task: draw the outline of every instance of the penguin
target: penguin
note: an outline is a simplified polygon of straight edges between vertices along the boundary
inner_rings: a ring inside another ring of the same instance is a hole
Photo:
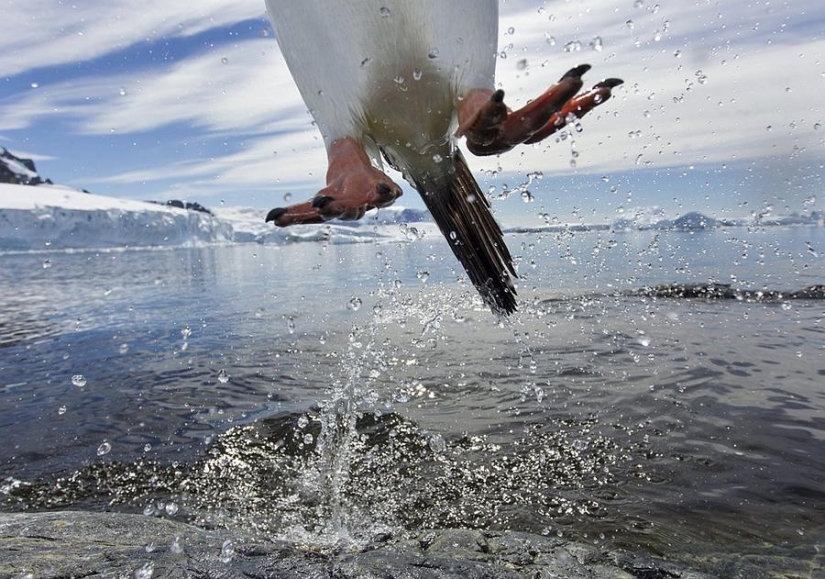
[[[516,312],[515,266],[489,202],[473,176],[457,143],[463,137],[468,151],[475,155],[498,155],[522,144],[536,143],[608,100],[621,79],[609,78],[579,95],[589,65],[580,65],[565,73],[558,82],[519,110],[511,110],[504,104],[504,91],[495,87],[498,29],[498,0],[266,0],[267,9],[284,59],[324,141],[328,159],[325,185],[311,200],[270,210],[265,220],[281,227],[320,223],[333,219],[358,220],[369,210],[388,206],[402,195],[402,190],[382,169],[382,160],[399,172],[418,193],[487,307],[501,317]]]

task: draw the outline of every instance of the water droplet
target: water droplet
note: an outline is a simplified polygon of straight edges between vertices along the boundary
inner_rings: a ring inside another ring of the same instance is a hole
[[[630,19],[628,19],[625,23],[628,29],[633,30],[635,26],[633,21]]]
[[[428,50],[428,58],[432,60],[437,59],[439,56],[439,52],[437,48],[433,47]]]
[[[348,305],[348,308],[353,311],[358,311],[362,305],[362,300],[358,297],[353,297],[350,301]]]
[[[227,57],[222,57],[221,59],[221,63],[225,65],[228,64],[229,60]]]
[[[634,3],[634,8],[642,8],[644,5],[644,0],[635,0]]]
[[[527,69],[528,65],[528,63],[527,59],[519,59],[516,64],[516,68],[519,70],[523,70]]]
[[[119,90],[120,97],[121,96],[126,96],[127,94],[126,88],[122,87]]]
[[[231,562],[234,557],[235,553],[233,544],[231,540],[227,540],[223,542],[219,559],[222,563],[227,564]]]
[[[192,332],[191,328],[187,325],[186,325],[180,332],[183,339],[186,340],[191,336]]]
[[[294,318],[288,316],[287,321],[287,329],[289,333],[290,334],[294,334],[296,328]]]
[[[184,550],[179,537],[175,536],[170,546],[170,551],[174,554],[183,554]]]
[[[64,404],[64,406],[59,407],[58,412],[59,415],[62,415],[66,413],[67,412],[67,408]]]
[[[597,36],[595,37],[594,37],[590,44],[591,49],[595,51],[600,52],[603,50],[603,41],[601,37]]]
[[[432,157],[432,160],[437,163],[439,163],[443,161],[443,157],[442,156],[438,154],[434,154]]]
[[[524,190],[521,194],[522,201],[525,203],[530,203],[534,201],[534,198],[532,194],[529,190]]]
[[[166,504],[164,509],[167,515],[172,516],[174,516],[179,510],[178,506],[175,502],[171,502]]]
[[[446,451],[446,443],[443,438],[440,434],[432,434],[428,439],[428,444],[431,450],[436,454],[440,454]]]
[[[224,384],[228,383],[230,379],[230,375],[228,373],[225,369],[221,369],[218,373],[218,381],[223,384]]]
[[[388,7],[384,6],[382,6],[379,10],[379,14],[380,14],[382,18],[387,18],[391,16],[391,11]]]
[[[42,263],[43,269],[47,269],[52,267],[52,263],[51,260],[47,259]]]
[[[297,425],[299,429],[303,429],[309,424],[309,420],[307,416],[306,415],[302,415],[298,418],[297,423]]]
[[[286,192],[285,194],[284,192],[283,198],[284,202],[288,203],[291,201],[292,197],[292,193],[290,192]]]
[[[679,58],[681,58],[682,54],[681,50],[676,50],[674,53],[674,57],[678,59]]]
[[[306,433],[302,439],[305,445],[310,445],[313,443],[314,439],[313,435],[310,433]]]
[[[134,572],[134,579],[151,579],[153,575],[154,569],[154,565],[152,562],[148,562]]]
[[[104,442],[98,447],[97,452],[97,456],[103,456],[107,454],[111,451],[111,444],[107,442]]]
[[[87,380],[84,375],[80,374],[72,375],[71,381],[74,386],[82,388],[86,386]]]
[[[430,273],[426,270],[421,270],[417,272],[417,278],[423,283],[427,281],[430,275]]]
[[[39,88],[39,83],[35,82],[32,82],[30,85],[30,86],[32,89],[36,89]]]
[[[582,47],[582,42],[577,40],[573,40],[566,43],[563,48],[564,52],[576,52],[581,51]]]
[[[421,80],[423,72],[419,69],[414,69],[413,74],[413,79],[417,81]]]
[[[152,448],[151,444],[147,443],[146,443],[143,448],[144,452],[150,452]]]

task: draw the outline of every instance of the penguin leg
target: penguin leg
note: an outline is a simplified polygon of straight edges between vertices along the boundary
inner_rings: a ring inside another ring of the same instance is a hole
[[[550,135],[566,124],[573,117],[580,118],[595,107],[610,98],[612,88],[622,83],[620,79],[608,79],[598,84],[589,92],[576,96],[583,85],[581,76],[590,69],[590,65],[580,65],[570,70],[555,84],[538,97],[516,111],[510,111],[504,103],[504,90],[477,89],[471,90],[458,107],[459,125],[457,136],[466,136],[468,149],[473,153],[480,156],[504,153],[523,143],[535,143]]]
[[[385,174],[373,166],[361,143],[350,136],[333,142],[328,151],[329,166],[326,177],[327,186],[319,191],[313,199],[294,205],[272,209],[266,217],[266,221],[282,227],[297,224],[321,223],[330,219],[355,220],[362,218],[367,210],[391,205],[402,193],[402,189]]]

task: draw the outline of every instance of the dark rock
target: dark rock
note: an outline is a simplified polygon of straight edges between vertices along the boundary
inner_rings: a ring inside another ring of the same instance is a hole
[[[656,298],[684,298],[712,300],[733,299],[750,302],[775,302],[789,299],[812,300],[820,300],[825,299],[825,285],[814,285],[795,291],[733,289],[730,284],[709,283],[705,284],[680,284],[676,283],[644,287],[638,290],[630,290],[626,295]]]
[[[209,215],[213,215],[212,211],[197,202],[186,202],[174,199],[163,202],[153,201],[151,200],[147,202],[162,205],[204,213]]]
[[[0,579],[30,575],[41,578],[109,576],[184,578],[275,577],[291,578],[334,577],[342,579],[368,577],[427,579],[487,578],[492,579],[570,577],[598,579],[667,578],[697,579],[708,576],[687,571],[668,563],[642,559],[635,562],[629,554],[622,559],[603,553],[596,547],[521,533],[484,533],[472,530],[453,530],[431,531],[409,539],[387,539],[365,551],[341,549],[300,548],[285,542],[247,535],[240,531],[207,530],[156,517],[110,513],[51,512],[47,513],[0,514]]]
[[[29,159],[24,159],[16,156],[3,147],[0,147],[0,183],[5,183],[29,185],[38,185],[52,182],[48,178],[44,181],[38,173],[33,160]]]

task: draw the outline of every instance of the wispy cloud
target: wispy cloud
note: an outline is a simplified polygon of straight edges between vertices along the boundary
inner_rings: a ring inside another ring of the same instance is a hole
[[[744,0],[656,5],[653,1],[589,0],[547,3],[513,0],[503,4],[497,81],[507,92],[507,103],[516,108],[540,93],[568,68],[587,61],[595,66],[586,79],[589,86],[607,75],[626,79],[612,100],[583,119],[583,132],[570,131],[570,138],[523,147],[505,156],[473,160],[473,167],[493,172],[602,173],[737,162],[780,156],[822,157],[825,115],[816,95],[825,90],[825,32],[825,6],[812,0],[798,0],[760,5]],[[88,175],[89,179],[112,188],[138,183],[205,192],[293,190],[310,192],[321,185],[326,167],[322,142],[295,88],[273,38],[251,37],[191,50],[183,57],[114,74],[68,74],[65,64],[100,58],[149,41],[190,36],[250,19],[263,18],[263,1],[206,0],[195,5],[155,1],[60,4],[36,0],[12,4],[6,23],[9,33],[0,38],[0,73],[7,76],[44,67],[64,65],[59,79],[0,99],[0,129],[8,134],[48,124],[79,135],[145,134],[170,129],[185,139],[209,143],[231,142],[231,146],[214,146],[207,155],[159,159],[142,168],[125,158],[105,175]]]
[[[44,118],[57,117],[69,120],[73,129],[79,134],[120,134],[144,132],[174,124],[182,124],[212,133],[230,131],[247,133],[295,127],[294,118],[305,124],[310,121],[304,107],[273,39],[246,42],[219,52],[211,51],[161,69],[149,69],[136,74],[98,75],[76,78],[53,85],[44,85],[30,91],[17,101],[6,105],[0,123],[0,130],[25,128]]]
[[[28,0],[5,3],[3,15],[3,33],[0,37],[0,76],[6,77],[38,68],[71,64],[95,59],[138,43],[167,38],[191,36],[207,30],[229,25],[251,18],[265,18],[264,2],[253,0],[200,0],[196,2],[171,2],[167,0],[125,0],[58,2],[51,0]]]

